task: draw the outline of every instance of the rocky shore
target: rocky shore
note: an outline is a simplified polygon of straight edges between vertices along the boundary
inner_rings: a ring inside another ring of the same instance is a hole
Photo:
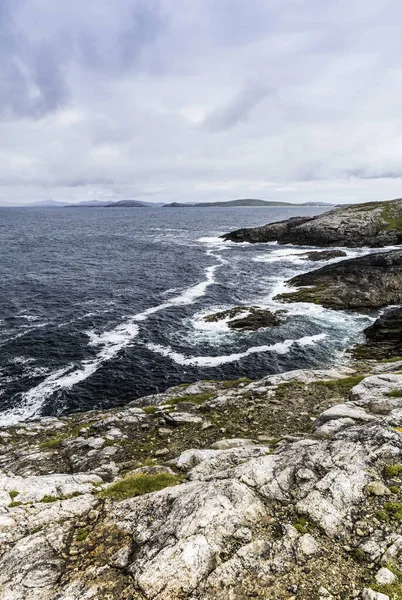
[[[327,265],[321,268],[292,278],[288,283],[292,287],[301,288],[296,291],[281,294],[276,298],[286,302],[311,302],[328,308],[341,309],[367,310],[380,308],[402,302],[402,250],[393,250],[386,252],[380,252],[342,261]]]
[[[402,307],[393,307],[385,311],[365,332],[366,342],[350,349],[342,364],[325,369],[291,371],[257,380],[205,381],[177,386],[163,393],[144,397],[122,408],[41,419],[0,429],[0,600],[350,600],[401,600],[402,588]],[[334,263],[290,280],[290,285],[301,289],[282,295],[280,300],[318,303],[333,309],[370,310],[402,302],[402,250],[392,250]],[[336,245],[350,245],[354,219],[365,211],[364,206],[341,209],[320,217],[267,226],[285,239],[314,233],[319,241],[318,228],[331,215]],[[367,210],[367,220],[357,237],[376,247],[398,238],[396,208],[402,201],[395,201],[386,209],[381,205]],[[252,329],[280,325],[282,312],[241,306],[207,316],[206,320],[225,320],[232,329]],[[328,256],[306,256],[306,260],[342,259],[342,252]],[[386,214],[389,229],[379,227]]]
[[[334,246],[359,247],[363,246],[374,247],[382,247],[396,245],[402,243],[402,198],[391,201],[362,204],[339,208],[315,217],[298,217],[254,228],[240,229],[222,236],[224,240],[236,242],[262,243],[276,241],[280,244],[289,244],[327,247]]]
[[[165,393],[141,399],[143,405],[43,420],[1,430],[0,527],[1,543],[0,596],[1,600],[161,599],[275,598],[279,599],[352,598],[399,598],[402,564],[402,374],[402,362],[379,363],[370,361],[323,370],[297,371],[271,376],[258,381],[206,382],[173,388]]]

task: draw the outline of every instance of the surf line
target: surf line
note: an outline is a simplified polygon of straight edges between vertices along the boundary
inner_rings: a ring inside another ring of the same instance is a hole
[[[124,348],[132,344],[139,333],[139,323],[147,320],[149,316],[170,307],[190,305],[205,294],[207,289],[216,282],[216,271],[228,261],[209,248],[206,254],[217,259],[217,263],[204,269],[205,280],[187,288],[178,295],[157,306],[148,309],[131,317],[126,321],[111,330],[98,334],[87,332],[90,346],[101,348],[94,358],[82,361],[81,366],[77,368],[71,364],[65,367],[58,369],[45,378],[42,382],[21,395],[21,404],[0,414],[0,427],[12,425],[38,416],[46,399],[56,392],[65,389],[70,389],[75,385],[83,381],[92,375],[106,362],[114,358]]]
[[[327,334],[322,333],[311,336],[307,336],[297,339],[290,339],[270,345],[252,347],[243,352],[229,355],[188,357],[180,353],[174,351],[170,348],[155,344],[147,344],[146,347],[150,350],[172,360],[178,364],[183,365],[191,365],[203,367],[213,367],[237,361],[252,354],[271,352],[279,354],[287,354],[294,345],[307,346],[314,345],[327,337]]]

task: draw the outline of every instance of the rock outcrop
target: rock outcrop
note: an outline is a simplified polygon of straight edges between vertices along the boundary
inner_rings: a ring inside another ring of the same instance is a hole
[[[314,261],[314,262],[331,260],[337,258],[346,257],[347,255],[345,251],[339,250],[325,250],[323,251],[312,251],[301,254],[300,257],[304,260]]]
[[[328,265],[316,270],[294,277],[287,284],[301,289],[282,294],[276,297],[285,302],[312,302],[328,308],[339,309],[367,310],[380,308],[389,305],[402,303],[402,250],[393,250],[388,252],[380,252]]]
[[[381,247],[400,244],[402,240],[402,198],[392,201],[367,203],[339,208],[315,217],[299,217],[254,228],[242,229],[223,235],[223,239],[228,241],[258,243],[277,241],[281,244],[291,243],[298,245],[321,246],[321,247],[336,246],[359,247],[363,246],[376,247]]]
[[[227,325],[230,329],[237,330],[256,330],[261,328],[277,326],[281,324],[282,320],[279,318],[278,313],[283,314],[284,311],[273,312],[267,309],[253,306],[240,306],[204,316],[204,320],[208,322],[227,321]]]
[[[357,375],[354,368],[346,366],[325,370],[297,371],[270,376],[258,381],[204,382],[173,388],[164,393],[142,399],[142,408],[135,406],[62,418],[49,418],[0,430],[0,600],[211,600],[259,598],[312,600],[318,598],[392,598],[392,592],[400,588],[402,563],[401,505],[402,473],[402,375],[382,371],[384,365],[372,363],[373,374]]]
[[[376,320],[374,324],[363,331],[366,337],[366,342],[358,345],[352,350],[356,357],[364,358],[387,359],[398,358],[402,356],[402,307],[395,307],[387,310]]]

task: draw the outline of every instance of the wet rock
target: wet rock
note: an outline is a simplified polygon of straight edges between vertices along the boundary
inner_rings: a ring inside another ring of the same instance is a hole
[[[288,282],[292,287],[300,288],[298,291],[280,294],[277,299],[287,302],[311,302],[328,308],[341,309],[368,310],[402,302],[402,250],[394,250],[372,254],[331,264],[311,272],[296,276]]]
[[[227,310],[218,312],[204,317],[205,322],[215,322],[223,320],[227,321],[227,325],[230,329],[241,330],[255,330],[266,327],[271,327],[280,325],[282,321],[279,317],[278,314],[266,309],[253,306],[239,306]]]
[[[300,255],[304,260],[314,261],[318,261],[331,260],[337,258],[344,257],[348,256],[346,252],[339,250],[329,250],[327,251],[313,251],[304,253]]]
[[[385,359],[402,356],[402,307],[395,307],[387,310],[376,320],[374,324],[364,330],[366,338],[366,342],[353,348],[353,355],[359,358]]]

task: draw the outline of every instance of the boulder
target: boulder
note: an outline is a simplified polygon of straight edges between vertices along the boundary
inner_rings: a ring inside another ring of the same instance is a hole
[[[343,257],[347,257],[347,253],[343,251],[339,250],[326,250],[322,251],[312,251],[299,255],[303,260],[307,260],[315,262],[316,261],[323,261],[330,260]]]

